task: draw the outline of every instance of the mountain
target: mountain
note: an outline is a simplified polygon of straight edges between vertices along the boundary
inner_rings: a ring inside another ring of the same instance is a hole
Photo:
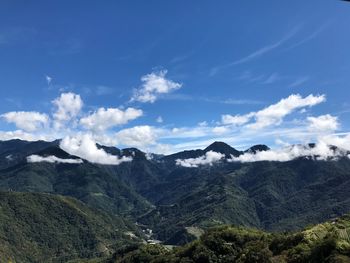
[[[258,152],[265,151],[267,151],[271,149],[268,146],[259,144],[260,145],[255,145],[251,147],[245,151],[244,152],[248,153],[252,153],[254,154]]]
[[[92,206],[106,211],[113,214],[126,215],[134,212],[139,213],[148,210],[150,206],[149,202],[133,190],[127,186],[118,178],[104,171],[94,164],[88,163],[81,164],[50,163],[43,162],[39,163],[21,163],[13,167],[0,171],[0,190],[11,191],[41,192],[69,196],[76,198]]]
[[[297,158],[287,162],[265,161],[246,163],[226,161],[233,156],[270,150],[266,145],[256,145],[244,151],[239,151],[222,142],[215,142],[204,149],[192,150],[154,158],[135,148],[121,149],[97,145],[108,153],[119,156],[131,156],[134,160],[116,165],[101,165],[91,163],[85,160],[78,164],[41,162],[27,163],[26,156],[34,154],[41,156],[54,156],[65,159],[79,158],[71,155],[59,148],[59,142],[27,142],[15,140],[0,143],[0,188],[3,191],[36,192],[73,197],[94,208],[101,209],[107,213],[129,219],[144,230],[153,232],[149,238],[159,240],[166,244],[176,245],[187,243],[196,237],[188,229],[198,229],[202,231],[213,226],[231,224],[271,231],[299,230],[310,224],[315,224],[346,213],[350,211],[350,159],[345,154],[337,159],[318,160],[313,158]],[[221,152],[225,158],[213,163],[196,167],[185,167],[176,164],[176,159],[202,158],[209,151]],[[7,160],[7,155],[11,155],[11,161]],[[315,147],[315,145],[307,145],[304,147]]]
[[[45,143],[46,148],[42,147],[31,147],[29,152],[27,144],[24,148],[19,148],[17,153],[11,156],[21,156],[17,158],[13,157],[13,165],[0,170],[0,190],[5,191],[34,192],[39,192],[64,195],[73,197],[88,204],[93,207],[101,209],[113,214],[128,215],[135,213],[141,214],[150,209],[151,205],[147,200],[126,184],[114,174],[107,171],[106,167],[86,162],[80,164],[39,162],[31,163],[27,162],[25,155],[53,156],[65,159],[69,158],[73,159],[78,158],[65,152],[53,143]]]
[[[233,148],[227,144],[223,142],[220,142],[216,141],[210,145],[206,148],[204,149],[204,153],[211,151],[217,152],[223,154],[228,158],[229,158],[232,156],[236,157],[243,153]]]
[[[0,141],[0,169],[9,167],[17,164],[20,162],[26,161],[26,157],[36,152],[38,152],[53,145],[58,146],[58,141],[51,142],[41,141],[30,142],[16,139],[12,140],[6,141]]]
[[[167,162],[173,162],[177,159],[182,159],[197,158],[206,154],[207,152],[212,151],[217,152],[223,154],[228,158],[232,155],[236,157],[244,153],[242,152],[237,150],[227,144],[223,142],[220,142],[216,141],[210,145],[203,150],[199,149],[195,150],[189,150],[165,156],[160,159]]]
[[[133,247],[121,249],[112,257],[111,262],[121,263],[142,262],[216,262],[220,263],[231,262],[252,263],[250,262],[268,263],[272,262],[285,263],[297,262],[302,263],[345,263],[350,262],[350,216],[345,216],[325,223],[310,227],[300,232],[279,234],[266,232],[254,229],[229,226],[224,226],[211,229],[202,234],[199,240],[195,241],[184,246],[171,250],[167,249],[161,245],[144,245],[137,248]]]
[[[107,256],[113,254],[121,244],[133,243],[141,240],[133,233],[137,234],[136,228],[122,218],[109,215],[103,212],[92,209],[75,199],[62,196],[38,193],[0,192],[0,262],[65,262],[71,259]]]
[[[155,202],[156,208],[151,212],[139,218],[139,221],[153,229],[156,237],[170,244],[182,244],[191,239],[188,235],[181,234],[189,227],[198,227],[204,229],[210,226],[221,224],[233,224],[275,231],[297,230],[311,223],[318,223],[333,217],[339,216],[350,211],[350,194],[348,190],[350,186],[350,159],[342,158],[336,161],[316,161],[304,158],[286,162],[229,163],[200,169],[186,168],[179,168],[171,173],[169,181],[158,188],[159,200]]]

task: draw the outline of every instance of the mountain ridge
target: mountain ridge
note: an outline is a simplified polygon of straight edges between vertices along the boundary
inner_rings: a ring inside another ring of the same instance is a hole
[[[133,157],[132,162],[125,162],[118,165],[105,165],[91,163],[85,160],[79,164],[38,162],[29,164],[26,160],[27,154],[36,154],[46,156],[53,154],[63,158],[81,158],[69,155],[60,148],[57,140],[53,143],[39,142],[32,143],[16,141],[11,141],[7,147],[5,143],[0,143],[0,179],[0,191],[38,192],[55,194],[73,197],[92,207],[139,223],[152,230],[152,238],[171,244],[183,244],[194,238],[185,231],[190,227],[204,228],[222,224],[235,224],[250,227],[255,227],[272,231],[297,230],[308,224],[317,223],[350,211],[350,194],[347,190],[350,185],[350,160],[346,155],[333,160],[320,160],[313,158],[298,158],[288,161],[229,162],[235,152],[240,152],[239,156],[259,154],[270,149],[265,145],[255,145],[244,151],[238,151],[223,142],[215,142],[202,150],[187,151],[150,159],[147,154],[135,148],[118,149],[114,147],[98,146],[110,154]],[[206,154],[215,150],[220,151],[226,160],[200,165],[194,168],[177,165],[176,160],[181,157],[205,160]],[[6,159],[7,154],[15,154],[12,162]],[[16,150],[15,143],[20,145]]]

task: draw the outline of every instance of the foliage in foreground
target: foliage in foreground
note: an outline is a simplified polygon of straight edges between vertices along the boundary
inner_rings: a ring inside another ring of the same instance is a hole
[[[262,263],[266,262],[279,263],[319,263],[323,262],[334,263],[345,263],[350,262],[350,216],[345,216],[335,221],[329,222],[312,227],[301,232],[280,234],[263,232],[255,229],[241,228],[226,226],[212,229],[208,231],[198,240],[181,247],[169,249],[161,245],[145,245],[137,248],[131,247],[119,251],[115,254],[113,259],[115,263],[148,262],[160,263],[163,262],[189,262],[215,262]]]

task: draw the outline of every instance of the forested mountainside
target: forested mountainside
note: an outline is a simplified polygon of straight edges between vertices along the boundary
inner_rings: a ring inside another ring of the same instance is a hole
[[[122,218],[110,215],[98,210],[92,209],[83,203],[72,198],[56,195],[37,193],[0,192],[0,262],[65,262],[71,259],[109,256],[113,254],[118,247],[130,243],[140,242],[139,232],[131,223]]]
[[[42,161],[38,162],[28,162],[28,156],[34,155],[44,157],[54,156],[61,159],[78,160],[82,159],[62,150],[59,146],[59,141],[49,142],[29,142],[18,140],[0,142],[0,190],[6,194],[28,194],[48,196],[52,198],[74,198],[87,209],[104,213],[111,217],[122,220],[137,231],[144,231],[143,239],[170,245],[181,245],[194,240],[201,233],[207,229],[223,225],[243,226],[267,231],[278,232],[299,230],[310,224],[316,224],[348,213],[350,208],[350,160],[347,153],[336,159],[317,160],[317,158],[299,157],[289,161],[229,162],[229,158],[240,156],[245,153],[253,153],[270,150],[266,145],[256,145],[244,151],[239,151],[222,142],[216,142],[201,150],[186,151],[166,156],[146,154],[135,148],[121,150],[113,147],[97,146],[114,155],[132,157],[132,161],[124,162],[119,165],[104,165],[91,163],[86,160],[71,163]],[[185,167],[178,164],[177,160],[195,159],[213,152],[224,156],[219,161],[194,167]],[[113,242],[124,241],[123,236],[116,236]],[[29,210],[33,204],[27,203]]]
[[[177,262],[232,262],[249,263],[253,262],[266,263],[321,263],[325,262],[330,263],[346,263],[350,262],[350,216],[344,216],[328,222],[309,227],[302,231],[291,233],[271,233],[249,228],[226,226],[219,227],[208,230],[197,240],[183,246],[174,248],[165,247],[161,245],[142,245],[138,247],[132,246],[127,246],[117,251],[108,262],[123,263],[142,262],[146,263],[156,262],[160,263]]]

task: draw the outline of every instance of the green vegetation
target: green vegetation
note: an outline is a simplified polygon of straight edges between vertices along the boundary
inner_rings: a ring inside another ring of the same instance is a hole
[[[246,258],[263,260],[267,258],[273,262],[303,262],[324,254],[323,259],[331,252],[333,262],[343,262],[348,255],[349,231],[346,225],[341,229],[340,222],[323,224],[297,235],[279,235],[272,232],[299,231],[309,224],[317,224],[350,212],[350,158],[341,158],[336,161],[317,161],[302,157],[288,162],[271,162],[239,163],[221,162],[196,168],[176,167],[175,160],[179,158],[195,158],[210,150],[223,153],[228,156],[242,153],[223,143],[216,142],[203,150],[186,151],[167,156],[158,156],[154,159],[148,159],[142,151],[130,148],[122,151],[116,148],[100,146],[110,154],[132,156],[134,161],[114,166],[93,164],[85,161],[81,164],[51,163],[27,163],[26,156],[33,154],[44,156],[54,155],[63,158],[75,158],[59,148],[59,142],[29,142],[13,140],[0,143],[0,191],[4,191],[0,200],[0,262],[16,256],[17,261],[64,261],[81,262],[83,257],[88,262],[101,262],[122,246],[117,255],[127,262],[127,258],[146,257],[139,262],[166,255],[177,258],[206,262],[200,255],[210,253],[209,262],[223,262],[232,260],[248,262]],[[141,249],[124,247],[140,229],[144,230],[143,238],[151,243],[160,240],[165,246],[145,246]],[[235,244],[221,236],[225,232],[234,232],[238,239],[247,238],[247,242]],[[251,152],[269,149],[263,145],[258,145],[247,150]],[[185,245],[170,252],[169,246]],[[242,226],[246,228],[229,228],[224,225]],[[213,248],[217,245],[221,247],[218,252]]]
[[[129,223],[124,220],[109,215],[99,211],[93,210],[82,203],[72,198],[47,194],[8,192],[0,192],[0,262],[8,262],[10,259],[14,262],[65,262],[70,259],[79,258],[88,258],[112,254],[121,244],[136,242],[140,239],[130,237],[126,235],[127,231],[132,231],[136,233],[136,229]]]
[[[186,227],[194,227],[207,228],[212,226],[230,224],[263,229],[271,231],[290,231],[299,230],[310,224],[316,224],[329,219],[340,216],[350,211],[350,161],[347,157],[336,161],[315,161],[301,158],[288,162],[269,162],[221,164],[196,169],[190,168],[176,168],[166,177],[166,181],[149,192],[156,192],[159,198],[156,202],[157,207],[137,220],[153,229],[157,238],[164,241],[168,244],[183,244],[189,241],[191,237],[182,234]]]
[[[131,246],[129,250],[126,249],[118,251],[113,257],[114,262],[118,263],[151,262],[157,263],[164,262],[188,262],[213,262],[222,263],[226,262],[255,263],[320,263],[324,262],[333,263],[346,263],[350,262],[350,241],[349,237],[350,229],[350,216],[345,216],[334,221],[314,226],[301,232],[280,234],[263,232],[258,230],[248,228],[224,226],[208,230],[200,239],[186,245],[170,250],[161,245],[147,245],[136,248]]]

